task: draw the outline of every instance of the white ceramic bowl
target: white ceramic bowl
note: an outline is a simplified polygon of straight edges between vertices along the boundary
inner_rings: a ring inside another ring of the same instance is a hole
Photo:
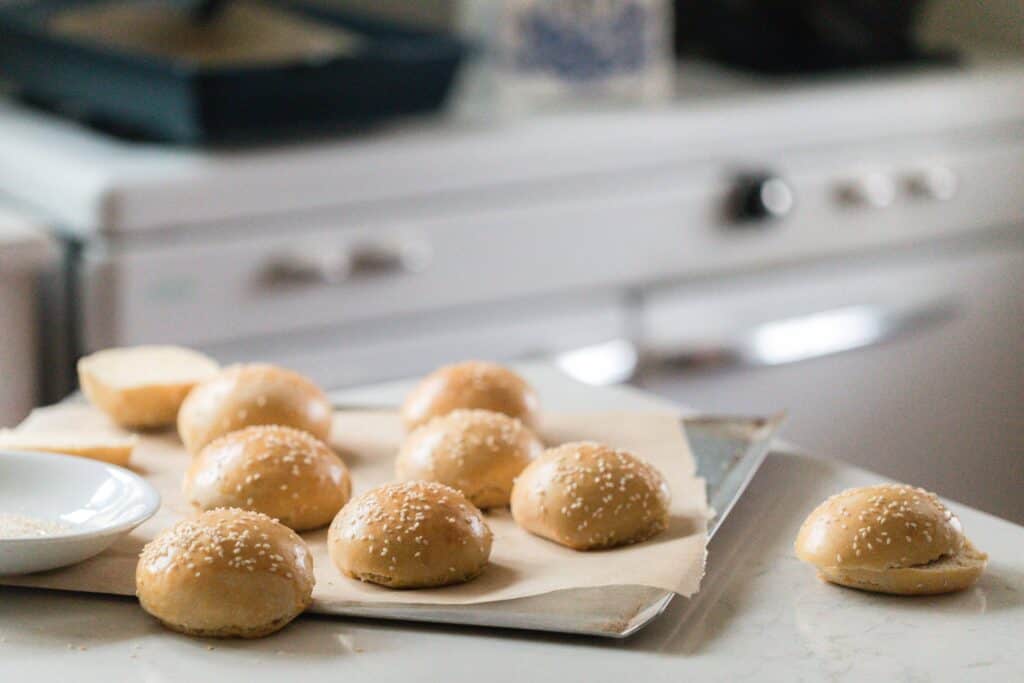
[[[69,529],[53,535],[16,538],[0,538],[0,574],[19,574],[51,569],[77,563],[100,553],[118,539],[152,516],[159,508],[160,498],[156,490],[139,476],[123,468],[77,457],[51,454],[2,451],[0,455],[0,512],[30,517],[66,525]]]

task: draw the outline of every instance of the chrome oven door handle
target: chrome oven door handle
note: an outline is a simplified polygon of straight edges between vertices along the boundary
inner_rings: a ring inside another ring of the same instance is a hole
[[[773,366],[793,363],[880,344],[906,334],[923,331],[952,318],[957,310],[952,298],[938,298],[926,301],[900,305],[865,304],[846,306],[758,323],[724,339],[706,343],[692,343],[671,347],[647,345],[622,338],[554,354],[549,357],[554,365],[570,376],[584,383],[595,385],[623,384],[650,374],[678,373],[702,369]]]
[[[551,354],[545,358],[567,375],[580,382],[595,386],[604,386],[628,383],[635,378],[640,367],[640,353],[636,343],[623,338],[619,338],[596,344]]]
[[[851,305],[758,323],[718,342],[671,348],[646,348],[642,352],[637,374],[721,367],[765,367],[789,364],[880,344],[904,335],[925,330],[952,318],[958,309],[951,297],[899,305],[865,304]]]

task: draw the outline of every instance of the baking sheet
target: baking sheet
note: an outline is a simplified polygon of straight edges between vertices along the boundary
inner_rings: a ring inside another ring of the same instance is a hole
[[[636,633],[659,616],[675,596],[673,592],[642,586],[618,585],[594,588],[568,589],[542,595],[503,601],[469,605],[443,606],[362,603],[349,606],[345,614],[365,617],[523,629],[615,638],[624,638]],[[697,474],[705,480],[708,500],[713,513],[708,525],[708,540],[714,536],[761,466],[784,419],[782,415],[771,417],[752,417],[697,415],[681,419],[697,466]]]
[[[325,530],[304,535],[314,551],[317,579],[311,611],[329,614],[363,614],[366,609],[390,604],[406,606],[452,606],[506,601],[567,590],[626,585],[691,596],[698,588],[703,571],[706,539],[707,506],[703,481],[697,477],[695,463],[676,416],[669,414],[607,413],[599,414],[553,414],[545,416],[544,438],[549,444],[589,438],[638,452],[654,463],[668,479],[673,495],[669,530],[650,541],[625,548],[581,554],[530,535],[515,526],[506,510],[487,516],[495,536],[491,564],[481,577],[469,583],[439,589],[396,591],[348,579],[337,572],[326,557]],[[159,531],[192,512],[180,493],[180,480],[189,458],[173,433],[143,434],[133,459],[136,469],[160,490],[165,502],[155,517],[101,555],[70,568],[23,577],[4,577],[3,583],[47,588],[128,595],[134,594],[134,569],[139,548]],[[357,493],[392,479],[393,458],[402,435],[398,416],[392,412],[338,413],[332,434],[332,444],[350,466]],[[21,428],[27,430],[88,429],[117,431],[102,415],[88,406],[64,404],[36,411]]]

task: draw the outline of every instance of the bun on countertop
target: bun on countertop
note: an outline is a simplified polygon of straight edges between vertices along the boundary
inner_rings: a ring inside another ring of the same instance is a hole
[[[49,432],[10,430],[0,430],[0,449],[43,452],[82,457],[122,466],[128,466],[137,440],[136,436],[113,436],[105,434],[96,434],[85,431],[80,432],[70,431]]]
[[[669,521],[670,490],[664,478],[656,468],[633,454],[593,442],[575,442],[552,448],[530,464],[516,479],[511,498],[512,516],[521,527],[530,532],[576,550],[587,550],[619,546],[643,541],[665,530]]]
[[[328,535],[328,549],[332,561],[341,572],[352,578],[393,588],[420,588],[441,586],[468,581],[481,574],[489,559],[492,543],[492,533],[481,512],[456,490],[435,482],[408,482],[381,486],[354,499],[343,508],[331,525]]]
[[[77,365],[80,386],[87,399],[120,426],[131,429],[157,428],[173,425],[182,402],[194,385],[216,373],[220,367],[215,361],[200,353],[189,349],[171,346],[138,346],[103,350],[81,358]]]
[[[311,603],[314,580],[312,555],[303,540],[291,530],[263,514],[235,509],[218,509],[205,512],[194,519],[184,520],[161,533],[144,547],[136,569],[136,591],[142,607],[172,630],[195,636],[256,638],[267,635],[285,626]]]
[[[226,434],[203,447],[193,459],[184,479],[185,497],[201,511],[223,507],[232,507],[261,512],[279,520],[283,524],[299,532],[326,526],[351,496],[351,482],[348,469],[338,456],[323,443],[307,432],[278,425],[257,425]]]
[[[178,432],[187,450],[194,454],[213,440],[225,434],[253,425],[284,425],[305,431],[325,442],[329,435],[332,416],[332,407],[326,395],[311,381],[298,373],[268,364],[242,364],[228,367],[196,386],[186,398],[178,415]]]
[[[411,430],[428,422],[433,418],[461,409],[481,409],[502,413],[521,420],[527,426],[535,429],[539,424],[539,403],[535,392],[524,379],[510,369],[495,363],[479,361],[469,361],[442,367],[425,377],[408,395],[402,407],[402,419],[407,429]]]
[[[543,443],[519,420],[494,411],[461,409],[432,419],[409,434],[402,445],[396,463],[396,475],[399,480],[418,480],[439,482],[461,491],[471,503],[482,509],[508,506],[514,478],[544,451]]]
[[[869,591],[904,595],[945,593],[964,589],[977,581],[986,566],[988,556],[977,550],[965,537],[959,520],[932,492],[902,484],[883,484],[846,490],[829,498],[809,514],[798,534],[794,548],[798,558],[816,567],[821,578],[833,583]]]

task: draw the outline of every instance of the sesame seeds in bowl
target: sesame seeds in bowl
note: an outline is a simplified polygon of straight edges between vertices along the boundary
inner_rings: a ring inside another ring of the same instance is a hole
[[[121,537],[155,514],[160,504],[160,496],[150,484],[134,473],[120,467],[87,459],[55,454],[6,451],[0,454],[0,515],[6,516],[8,532],[0,535],[0,574],[18,574],[53,569],[82,561],[100,553]]]

